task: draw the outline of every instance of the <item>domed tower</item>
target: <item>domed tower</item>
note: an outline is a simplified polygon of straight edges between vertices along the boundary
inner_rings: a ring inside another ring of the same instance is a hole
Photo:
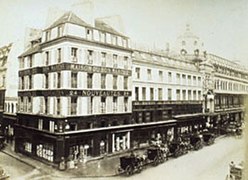
[[[188,23],[186,26],[186,31],[181,35],[177,38],[177,42],[176,49],[177,53],[179,53],[182,55],[197,55],[195,56],[203,55],[205,54],[204,47],[203,49],[204,45],[202,41],[201,41],[199,37],[193,34],[190,29],[190,25]]]

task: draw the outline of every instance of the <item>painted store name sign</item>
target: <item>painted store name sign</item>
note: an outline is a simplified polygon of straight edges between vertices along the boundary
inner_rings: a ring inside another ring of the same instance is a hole
[[[60,63],[62,64],[57,64],[44,67],[36,67],[31,69],[23,70],[19,71],[19,76],[23,76],[40,73],[46,73],[55,72],[63,70],[80,71],[91,73],[99,73],[114,74],[118,75],[131,76],[131,70],[119,69],[108,67],[94,66],[78,64],[66,63]]]
[[[18,95],[21,96],[106,96],[124,96],[126,97],[131,96],[131,91],[123,91],[99,90],[39,90],[35,91],[30,91],[18,92]]]

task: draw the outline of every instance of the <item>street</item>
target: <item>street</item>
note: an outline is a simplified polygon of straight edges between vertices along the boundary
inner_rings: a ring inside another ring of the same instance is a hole
[[[15,159],[1,152],[0,153],[0,166],[3,167],[6,173],[6,174],[10,175],[10,179],[26,179],[31,175],[35,173],[36,173],[37,170],[36,170],[30,166]]]
[[[238,163],[244,160],[244,147],[245,149],[244,139],[238,139],[234,137],[223,137],[216,139],[214,144],[210,146],[206,146],[198,151],[192,151],[187,154],[176,159],[171,158],[166,162],[155,167],[150,166],[142,171],[140,174],[135,174],[132,176],[128,177],[128,179],[137,179],[148,180],[152,179],[171,180],[224,180],[228,172],[229,163],[232,161]],[[8,175],[10,175],[11,179],[60,179],[63,177],[67,179],[70,177],[66,175],[66,172],[62,173],[66,176],[62,176],[56,178],[55,174],[59,173],[58,171],[50,169],[52,171],[48,173],[42,173],[37,169],[32,168],[32,167],[13,158],[1,152],[0,153],[0,166],[4,167]],[[118,176],[116,177],[96,178],[99,179],[123,179],[126,177]],[[80,178],[83,176],[79,176],[73,179],[97,179],[95,178]]]
[[[192,151],[187,154],[176,159],[172,159],[156,167],[150,167],[144,170],[139,174],[135,174],[132,176],[128,177],[128,179],[136,179],[149,180],[153,179],[160,180],[225,180],[226,175],[227,175],[230,162],[233,161],[236,163],[240,163],[244,159],[244,155],[245,149],[244,139],[238,139],[234,137],[226,137],[215,140],[215,144],[210,146],[206,146],[198,151]],[[112,179],[123,179],[127,177],[113,177]],[[103,179],[109,179],[111,178],[100,178]]]

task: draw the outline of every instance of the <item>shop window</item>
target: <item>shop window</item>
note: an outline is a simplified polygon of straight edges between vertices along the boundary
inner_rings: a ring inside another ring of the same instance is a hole
[[[31,153],[32,151],[32,144],[28,142],[25,142],[24,145],[24,150],[27,152]]]
[[[37,156],[47,160],[51,162],[55,161],[54,160],[54,149],[52,144],[43,143],[45,144],[40,143],[42,144],[38,144],[36,147],[36,154]]]

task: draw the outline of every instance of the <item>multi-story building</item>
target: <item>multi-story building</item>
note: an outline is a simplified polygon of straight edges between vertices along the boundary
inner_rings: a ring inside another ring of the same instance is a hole
[[[187,26],[186,32],[178,38],[178,47],[177,51],[182,55],[179,57],[189,60],[193,62],[197,65],[199,70],[202,75],[202,87],[204,103],[203,104],[203,111],[205,115],[207,122],[207,126],[214,127],[226,127],[231,121],[235,121],[239,123],[244,120],[244,115],[245,111],[244,102],[247,97],[248,93],[248,69],[239,64],[224,58],[211,54],[207,53],[203,48],[203,44],[197,36],[190,32],[189,26]]]
[[[119,33],[109,26],[98,21],[94,26],[88,24],[72,13],[68,12],[43,31],[41,43],[35,44],[20,56],[19,84],[18,101],[19,105],[18,116],[18,123],[15,128],[16,144],[15,151],[29,154],[54,163],[60,162],[61,158],[72,159],[78,158],[82,159],[88,156],[97,156],[112,152],[125,150],[130,148],[130,130],[122,129],[122,125],[130,123],[132,110],[131,87],[131,50],[129,46],[129,38]]]
[[[141,136],[134,136],[142,138],[139,140],[147,142],[152,139],[159,139],[165,143],[168,139],[169,135],[173,137],[175,135],[186,132],[191,132],[197,129],[204,128],[205,123],[202,112],[202,76],[197,67],[193,62],[188,61],[177,58],[178,59],[170,57],[163,53],[142,51],[136,50],[133,54],[133,115],[136,122],[137,123],[159,122],[159,126],[155,128],[151,127],[145,131],[141,132]],[[178,120],[176,130],[174,124],[170,124],[170,120]]]
[[[13,136],[13,123],[14,125],[16,119],[15,116],[17,105],[18,75],[18,61],[17,56],[20,52],[21,50],[19,48],[21,45],[22,44],[20,42],[12,43],[0,48],[0,65],[1,63],[0,72],[0,85],[1,93],[0,98],[1,106],[0,104],[1,114],[1,130],[4,135],[8,138]]]

